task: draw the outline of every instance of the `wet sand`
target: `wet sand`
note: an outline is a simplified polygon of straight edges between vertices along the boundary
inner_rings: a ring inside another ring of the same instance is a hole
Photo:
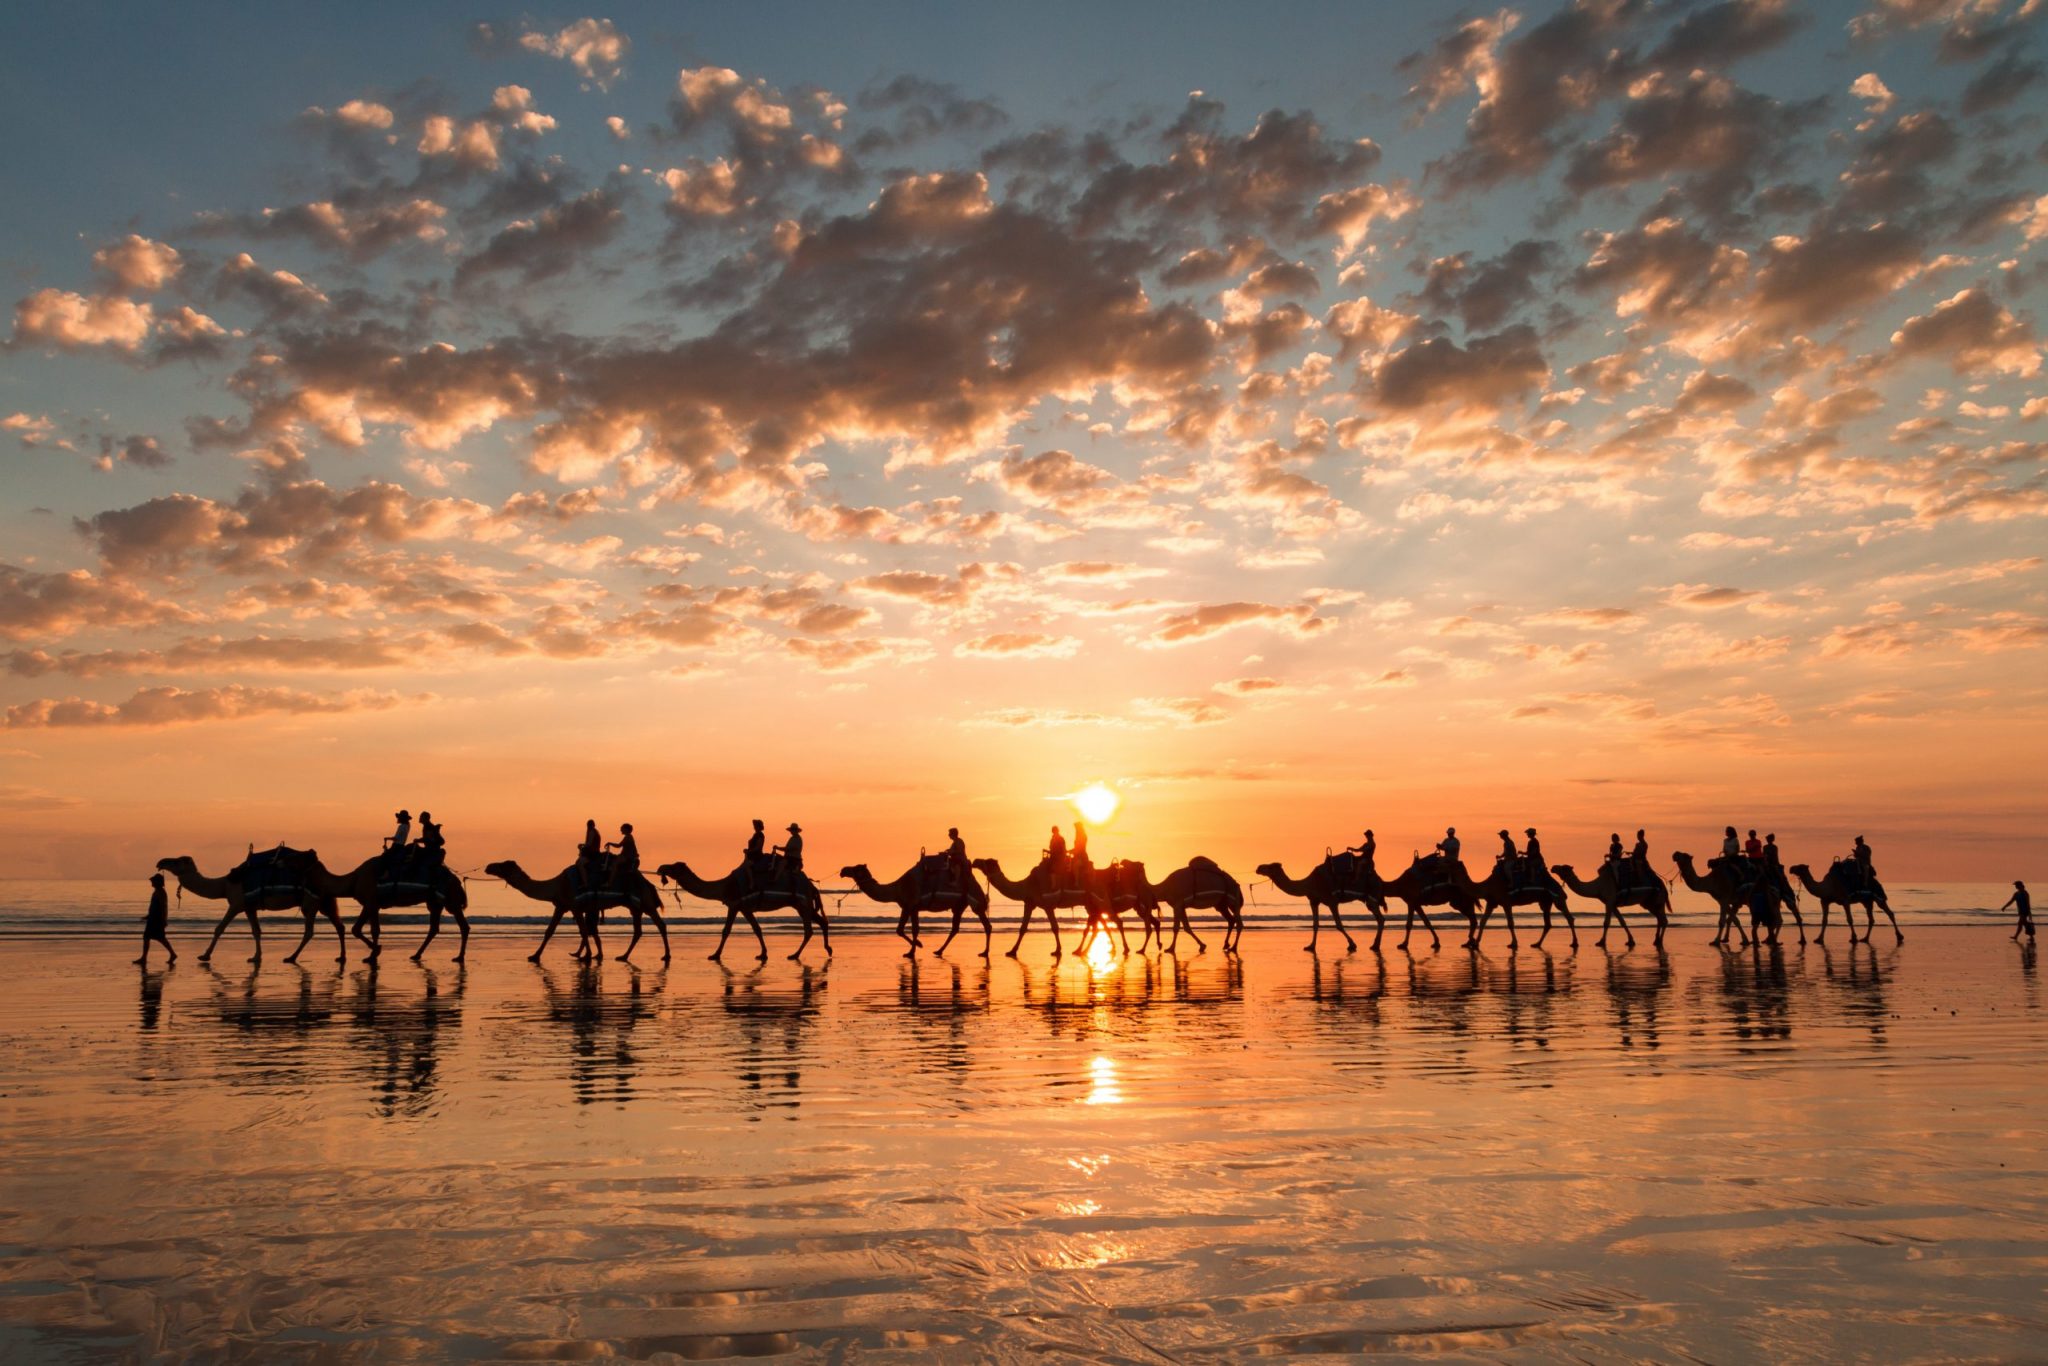
[[[247,966],[233,937],[210,972],[188,952],[171,971],[133,969],[127,941],[9,942],[0,1012],[0,1358],[22,1360],[158,1356],[326,1361],[827,1356],[1127,1360],[1376,1352],[1605,1360],[2038,1357],[2048,1350],[2048,1020],[2034,958],[1990,928],[1908,928],[1909,942],[1721,955],[1690,929],[1658,951],[1367,953],[1309,958],[1296,931],[1250,931],[1243,955],[1050,964],[1042,941],[1017,961],[902,962],[890,938],[847,935],[830,966],[705,964],[702,932],[679,936],[673,965],[528,966],[525,936],[479,935],[467,971],[404,962]]]

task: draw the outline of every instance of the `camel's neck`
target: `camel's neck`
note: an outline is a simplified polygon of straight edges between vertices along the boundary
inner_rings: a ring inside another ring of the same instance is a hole
[[[1552,871],[1570,889],[1584,896],[1599,897],[1609,877],[1604,870],[1594,881],[1589,882],[1579,877],[1570,865],[1559,865]]]
[[[1274,886],[1280,891],[1288,895],[1299,896],[1304,895],[1311,889],[1309,879],[1297,879],[1287,874],[1282,866],[1275,865],[1271,880]]]
[[[1696,892],[1715,894],[1718,890],[1714,884],[1698,874],[1695,863],[1691,860],[1677,860],[1681,876],[1688,888]]]
[[[543,882],[534,878],[516,863],[511,863],[501,875],[506,884],[530,898],[545,901],[556,901],[559,879],[551,879]]]
[[[667,873],[688,894],[701,900],[724,901],[728,889],[729,877],[708,881],[693,872],[686,863],[679,862],[666,868]]]
[[[886,885],[877,881],[870,870],[863,866],[856,868],[851,877],[856,888],[871,899],[882,902],[894,902],[902,900],[907,895],[906,888],[912,875],[908,874]]]
[[[1823,888],[1821,884],[1816,882],[1808,868],[1804,865],[1797,865],[1791,870],[1800,882],[1812,895],[1819,896],[1823,894]]]
[[[992,886],[1010,900],[1021,900],[1029,890],[1027,884],[1014,881],[1005,874],[997,860],[989,859],[980,865]]]
[[[225,900],[229,895],[229,884],[227,879],[210,877],[201,874],[190,859],[171,865],[169,870],[182,890],[203,898]]]

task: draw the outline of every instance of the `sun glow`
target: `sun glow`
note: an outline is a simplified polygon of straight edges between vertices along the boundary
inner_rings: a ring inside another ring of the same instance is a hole
[[[1078,814],[1090,824],[1099,825],[1108,821],[1115,815],[1121,804],[1121,797],[1116,791],[1101,781],[1095,781],[1071,794],[1068,799]]]

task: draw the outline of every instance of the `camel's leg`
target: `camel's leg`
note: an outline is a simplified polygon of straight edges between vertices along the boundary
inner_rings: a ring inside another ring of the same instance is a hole
[[[795,906],[803,933],[803,936],[796,950],[786,957],[788,961],[799,961],[804,950],[808,945],[815,932],[811,916],[802,904]]]
[[[427,948],[439,934],[443,908],[437,900],[429,900],[427,906],[429,913],[429,923],[426,933],[414,954],[409,957],[411,962],[420,963]]]
[[[454,909],[451,905],[449,912],[455,920],[459,933],[458,951],[452,961],[458,965],[464,964],[466,957],[467,942],[470,935],[470,927],[464,911]]]
[[[1121,913],[1111,911],[1118,935],[1122,954],[1127,957],[1130,953],[1127,935]]]
[[[737,913],[736,908],[729,906],[728,913],[721,931],[719,941],[713,953],[708,956],[708,961],[721,961],[726,944],[734,924]]]
[[[209,961],[225,930],[240,913],[231,906],[223,915],[214,928],[207,949],[198,956],[198,961],[204,963]]]
[[[1626,937],[1625,945],[1629,948],[1635,947],[1635,937],[1618,904],[1612,907],[1612,914],[1617,925],[1622,928]]]
[[[1377,954],[1380,950],[1386,922],[1384,903],[1376,905],[1367,903],[1375,919],[1375,935],[1370,949]]]
[[[1321,903],[1311,898],[1312,918],[1312,924],[1311,939],[1309,945],[1305,946],[1304,951],[1313,954],[1316,950],[1320,929]]]
[[[1198,952],[1206,952],[1206,943],[1193,928],[1191,919],[1184,908],[1176,908],[1176,919],[1175,932],[1176,942],[1183,929],[1196,944]],[[1235,946],[1226,928],[1224,951],[1235,952]]]
[[[765,962],[768,956],[765,944],[765,937],[762,932],[757,918],[751,909],[742,908],[741,912],[757,940],[757,962]]]
[[[252,955],[248,961],[253,962],[260,962],[262,950],[260,925],[258,919],[257,909],[253,907],[247,907],[244,912],[249,922],[252,935],[253,945]]]
[[[1509,904],[1502,909],[1509,934],[1511,952],[1519,948],[1518,930],[1515,922],[1513,905]],[[1537,941],[1540,945],[1542,936],[1549,932],[1550,924],[1550,910],[1546,904],[1543,908],[1543,930]],[[1471,942],[1473,947],[1478,947],[1480,937],[1475,933]]]
[[[936,951],[934,956],[943,957],[946,949],[958,935],[966,908],[962,906],[956,906],[953,910],[951,924],[948,935]]]
[[[973,909],[982,926],[984,933],[984,947],[978,955],[986,961],[990,956],[992,945],[992,921],[986,910],[976,905]]]
[[[1342,919],[1341,910],[1341,901],[1333,901],[1330,906],[1330,912],[1334,929],[1343,936],[1347,947],[1347,952],[1355,952],[1356,946],[1355,940],[1349,933]]]
[[[671,958],[671,947],[666,928],[665,919],[658,909],[650,909],[647,913],[652,920],[660,936],[663,946],[663,961],[665,965]]]
[[[641,911],[637,907],[630,909],[632,928],[632,936],[625,951],[619,956],[617,961],[630,962],[632,954],[644,934]]]
[[[1578,947],[1579,941],[1576,929],[1576,921],[1568,900],[1564,900],[1559,903],[1558,908],[1566,923],[1570,936],[1571,944],[1574,950]]]
[[[1802,915],[1796,902],[1786,897],[1782,902],[1783,909],[1789,911],[1799,933],[1799,941],[1803,946],[1808,940]]]
[[[822,898],[813,904],[812,911],[817,923],[818,932],[821,937],[824,952],[828,958],[834,953],[831,945],[829,919],[824,910]]]
[[[1232,954],[1237,954],[1244,926],[1241,906],[1231,907],[1226,905],[1221,911],[1225,922],[1225,952]]]
[[[1046,917],[1051,929],[1055,942],[1053,956],[1057,959],[1064,956],[1064,951],[1061,939],[1061,933],[1054,908],[1049,905],[1044,908]]]
[[[1016,938],[1011,949],[1006,952],[1006,956],[1016,958],[1032,918],[1033,907],[1031,903],[1025,902],[1023,911],[1023,915]]]
[[[554,913],[544,930],[543,938],[534,952],[528,957],[528,961],[538,963],[563,918],[568,912],[568,907],[557,904]]]
[[[295,964],[299,956],[314,935],[317,913],[313,908],[302,908],[303,926],[302,938],[291,954],[282,961],[288,964]]]
[[[1878,906],[1886,915],[1895,934],[1897,943],[1903,943],[1904,937],[1894,914],[1887,902],[1878,902]]]

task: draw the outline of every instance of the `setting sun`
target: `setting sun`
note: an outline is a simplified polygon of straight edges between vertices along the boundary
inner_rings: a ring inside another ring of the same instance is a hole
[[[1078,814],[1088,823],[1099,825],[1109,821],[1117,812],[1121,804],[1121,796],[1104,782],[1095,781],[1070,795],[1068,799]]]

